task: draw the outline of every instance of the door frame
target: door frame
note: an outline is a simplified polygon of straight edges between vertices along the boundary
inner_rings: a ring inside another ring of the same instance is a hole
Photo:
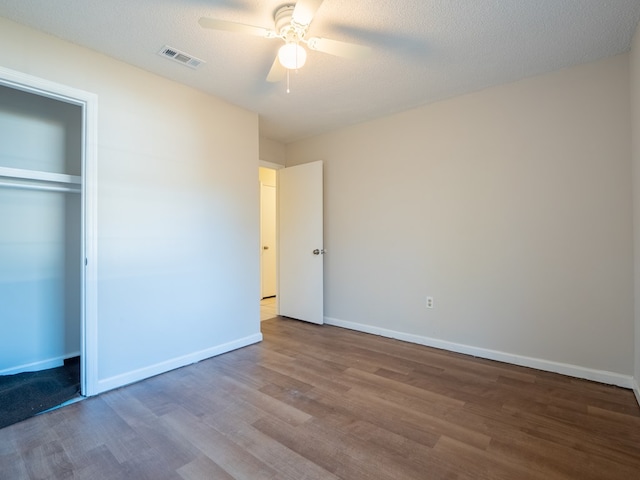
[[[82,117],[81,199],[81,257],[84,267],[81,271],[81,344],[80,348],[81,376],[81,395],[90,396],[97,393],[98,366],[97,357],[98,336],[97,323],[97,185],[97,139],[98,117],[97,108],[98,98],[95,94],[10,69],[0,67],[0,85],[82,107]]]

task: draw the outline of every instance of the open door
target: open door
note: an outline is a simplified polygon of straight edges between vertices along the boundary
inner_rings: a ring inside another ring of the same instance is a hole
[[[323,324],[323,256],[325,252],[323,248],[323,193],[322,160],[310,163],[278,170],[279,269],[278,296],[279,315],[319,324]]]

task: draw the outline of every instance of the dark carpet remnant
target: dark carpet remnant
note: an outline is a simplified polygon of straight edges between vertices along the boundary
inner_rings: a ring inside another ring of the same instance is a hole
[[[80,391],[80,367],[79,356],[65,361],[65,366],[34,372],[27,372],[11,375],[0,376],[0,428],[16,423],[61,404],[77,396]]]

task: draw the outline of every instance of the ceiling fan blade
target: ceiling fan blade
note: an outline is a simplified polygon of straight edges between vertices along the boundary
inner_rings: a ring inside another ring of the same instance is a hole
[[[266,79],[269,82],[275,83],[283,80],[286,74],[286,69],[281,64],[277,55],[276,57]]]
[[[261,27],[215,19],[204,17],[199,19],[199,23],[203,28],[227,31],[238,33],[242,33],[262,37],[270,38],[276,33],[272,30]]]
[[[292,20],[301,25],[308,26],[311,22],[316,12],[324,0],[299,0],[296,4],[292,16]]]
[[[370,47],[351,43],[316,37],[312,37],[306,42],[310,49],[337,56],[350,59],[360,59],[365,58],[370,55],[372,51]]]

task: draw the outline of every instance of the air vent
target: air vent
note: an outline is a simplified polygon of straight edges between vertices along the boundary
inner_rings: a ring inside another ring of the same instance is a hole
[[[164,57],[194,69],[197,69],[201,64],[205,63],[204,61],[199,59],[179,50],[169,46],[165,45],[158,54]]]

